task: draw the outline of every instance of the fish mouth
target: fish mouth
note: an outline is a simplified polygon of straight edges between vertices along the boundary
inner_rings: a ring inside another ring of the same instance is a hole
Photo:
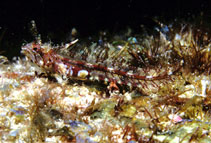
[[[31,49],[28,47],[30,45],[25,45],[27,46],[22,47],[22,49],[21,53],[25,55],[27,57],[34,62],[36,62],[36,56],[35,58],[36,52]]]
[[[27,44],[27,45],[22,47],[22,49],[21,53],[23,54],[30,60],[34,63],[40,65],[38,66],[43,66],[44,62],[43,58],[37,51],[33,50],[31,44]]]

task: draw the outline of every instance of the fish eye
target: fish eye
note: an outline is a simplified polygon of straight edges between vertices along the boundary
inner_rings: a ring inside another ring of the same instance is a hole
[[[36,47],[34,47],[33,50],[38,51],[38,48]]]

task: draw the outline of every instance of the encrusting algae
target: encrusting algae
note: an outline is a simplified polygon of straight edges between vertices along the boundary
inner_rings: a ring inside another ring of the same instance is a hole
[[[85,43],[81,43],[77,40],[67,44],[59,46],[53,46],[49,43],[43,44],[39,41],[27,44],[22,47],[23,58],[18,58],[13,61],[8,61],[6,57],[0,55],[0,126],[1,142],[40,142],[53,143],[61,142],[92,143],[101,143],[114,142],[118,143],[153,142],[180,142],[184,143],[189,142],[211,142],[211,108],[211,88],[210,84],[211,80],[211,45],[209,31],[204,32],[194,26],[182,26],[175,31],[172,26],[160,26],[157,30],[158,35],[153,35],[145,34],[133,36],[124,35],[113,37],[112,40],[103,41],[90,44]]]

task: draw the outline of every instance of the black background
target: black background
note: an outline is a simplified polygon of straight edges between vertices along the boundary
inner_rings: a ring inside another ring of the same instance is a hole
[[[125,1],[119,0],[115,0],[111,1],[107,0],[74,0],[64,1],[60,0],[56,1],[52,0],[5,0],[0,2],[0,52],[10,58],[19,55],[21,46],[24,43],[33,41],[33,37],[29,30],[30,20],[35,20],[38,30],[41,34],[44,41],[50,41],[57,43],[65,42],[64,41],[70,33],[72,28],[75,27],[80,35],[80,37],[87,37],[91,35],[97,34],[102,30],[108,30],[114,33],[120,31],[128,26],[135,29],[139,28],[141,24],[147,25],[151,25],[150,18],[158,17],[163,21],[170,21],[175,19],[187,19],[193,15],[199,16],[203,13],[204,20],[210,21],[211,15],[211,2],[207,1],[202,1],[168,0],[163,1],[161,0],[129,0]]]

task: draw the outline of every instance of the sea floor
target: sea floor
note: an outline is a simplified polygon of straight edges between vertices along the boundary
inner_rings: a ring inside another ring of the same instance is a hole
[[[189,66],[183,66],[178,73],[175,74],[170,82],[161,86],[156,92],[146,89],[147,95],[143,94],[136,90],[111,90],[108,83],[105,85],[88,83],[69,79],[63,79],[60,75],[56,74],[50,76],[46,75],[46,71],[30,61],[25,57],[21,58],[17,58],[12,61],[5,61],[6,57],[1,57],[2,61],[0,67],[0,141],[6,143],[14,142],[21,143],[37,142],[56,143],[62,142],[91,143],[106,143],[111,142],[115,143],[156,142],[185,143],[192,142],[211,142],[211,75],[207,72],[200,72],[200,68],[195,71],[188,70]],[[180,36],[182,42],[184,43],[188,40]],[[208,61],[211,54],[205,56]],[[188,62],[190,57],[188,57],[183,61]],[[179,35],[175,36],[178,41]],[[179,55],[183,52],[177,52]]]

